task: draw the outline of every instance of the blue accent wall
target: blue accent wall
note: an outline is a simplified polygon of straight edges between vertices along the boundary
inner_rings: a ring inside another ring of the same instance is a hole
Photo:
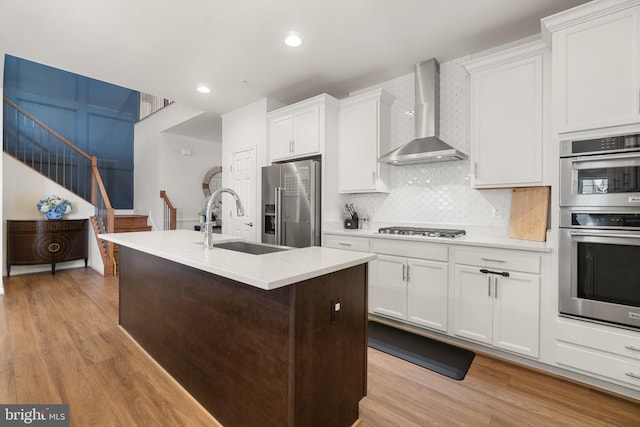
[[[108,194],[113,207],[117,209],[133,209],[133,187],[134,123],[138,120],[139,92],[15,57],[6,54],[4,74],[4,96],[8,98],[88,154],[98,157],[98,165]]]

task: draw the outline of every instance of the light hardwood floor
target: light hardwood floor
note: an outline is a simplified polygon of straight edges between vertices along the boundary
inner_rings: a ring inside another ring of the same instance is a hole
[[[69,403],[72,426],[213,426],[212,418],[133,343],[118,327],[118,278],[104,278],[90,269],[59,270],[54,277],[46,273],[3,278],[6,295],[0,297],[0,403]],[[455,381],[379,352],[369,349],[368,395],[361,401],[360,410],[363,427],[454,425],[469,426],[640,426],[640,402],[626,400],[478,354],[464,381]]]

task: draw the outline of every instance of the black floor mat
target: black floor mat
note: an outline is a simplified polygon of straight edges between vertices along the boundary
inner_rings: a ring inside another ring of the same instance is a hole
[[[368,346],[441,374],[456,380],[463,380],[475,356],[475,352],[453,346],[443,342],[435,340],[382,324],[374,321],[369,321],[368,328]]]

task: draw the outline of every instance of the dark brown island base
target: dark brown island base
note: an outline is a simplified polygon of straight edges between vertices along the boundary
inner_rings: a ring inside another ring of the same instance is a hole
[[[124,246],[120,250],[120,326],[225,427],[272,426],[296,426],[349,427],[358,421],[358,403],[366,393],[367,263],[363,263],[272,290],[266,290]]]

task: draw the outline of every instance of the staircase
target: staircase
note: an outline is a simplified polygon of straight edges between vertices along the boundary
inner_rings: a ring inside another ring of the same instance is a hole
[[[147,225],[148,217],[149,216],[143,215],[125,214],[127,215],[115,215],[114,232],[117,233],[129,232],[146,231],[151,231],[152,227]],[[119,245],[115,244],[114,245],[113,257],[116,276],[119,272]]]
[[[97,157],[89,155],[67,140],[6,98],[3,98],[4,104],[3,114],[4,126],[3,148],[4,152],[92,204],[95,208],[95,215],[89,218],[95,234],[137,231],[151,231],[146,215],[115,215],[104,186],[98,167]],[[97,239],[104,267],[104,276],[112,276],[118,274],[118,249],[116,244]]]

